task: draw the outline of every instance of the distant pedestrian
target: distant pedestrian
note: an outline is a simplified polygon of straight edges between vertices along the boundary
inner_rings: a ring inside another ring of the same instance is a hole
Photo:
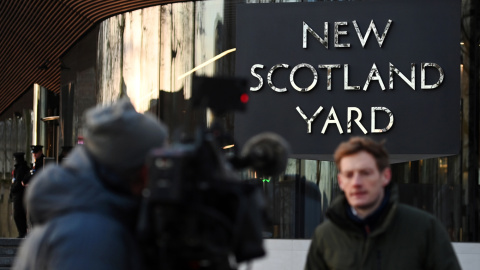
[[[27,187],[31,182],[35,175],[39,173],[42,169],[44,164],[45,156],[43,153],[43,146],[41,145],[31,145],[31,153],[33,157],[33,161],[32,167],[30,171],[30,174],[23,178],[22,183],[23,186]],[[28,227],[33,228],[34,224],[35,225],[30,213],[27,209],[27,217]]]
[[[317,227],[308,252],[305,270],[336,269],[386,269],[411,270],[418,269],[441,270],[458,270],[460,266],[445,228],[435,217],[421,210],[399,203],[397,196],[397,189],[391,181],[391,172],[388,155],[383,145],[364,137],[353,137],[348,141],[341,144],[335,152],[334,159],[339,170],[338,177],[338,183],[344,194],[337,198],[328,209],[326,215],[328,219]]]
[[[62,270],[130,270],[142,268],[142,257],[134,235],[141,199],[141,192],[146,185],[147,175],[145,161],[150,149],[163,146],[167,135],[166,128],[153,116],[136,112],[128,98],[123,98],[112,105],[94,108],[86,112],[84,130],[84,145],[77,145],[60,165],[49,165],[38,174],[27,189],[26,196],[27,207],[36,225],[22,244],[12,267],[16,270],[33,270],[37,269]]]
[[[31,145],[31,151],[33,158],[34,163],[33,161],[32,167],[30,171],[30,176],[25,178],[22,183],[26,186],[27,186],[34,175],[40,172],[43,167],[45,158],[45,156],[43,153],[43,146],[41,145]]]
[[[10,190],[10,199],[13,204],[13,215],[16,226],[19,234],[17,238],[22,238],[26,236],[27,232],[27,216],[26,211],[24,205],[24,196],[25,188],[22,183],[23,179],[29,176],[30,172],[30,168],[24,158],[25,153],[21,152],[13,153],[14,163],[14,169],[12,172],[12,182]]]

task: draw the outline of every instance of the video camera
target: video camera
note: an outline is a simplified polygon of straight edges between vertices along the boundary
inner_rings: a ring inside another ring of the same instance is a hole
[[[259,174],[274,176],[285,170],[288,154],[288,145],[282,138],[275,134],[268,133],[255,136],[246,143],[241,154],[234,153],[228,157],[223,152],[221,141],[226,135],[219,123],[214,122],[210,128],[198,132],[193,142],[180,142],[164,148],[154,149],[147,160],[149,185],[144,191],[142,210],[139,221],[139,237],[146,255],[149,268],[166,270],[199,269],[217,270],[236,269],[238,263],[249,261],[264,255],[262,231],[266,220],[266,205],[261,188],[240,179],[238,171],[250,167]],[[245,111],[248,100],[246,81],[242,79],[194,77],[192,83],[192,105],[197,108],[209,107],[216,116],[221,115],[233,110]]]

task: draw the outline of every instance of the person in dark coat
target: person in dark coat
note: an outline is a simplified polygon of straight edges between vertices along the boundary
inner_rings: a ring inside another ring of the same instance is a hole
[[[26,212],[23,201],[24,196],[25,188],[22,183],[23,179],[30,174],[30,169],[26,162],[24,158],[25,153],[21,152],[13,153],[14,161],[14,169],[12,173],[12,182],[10,190],[10,199],[13,204],[13,214],[15,223],[19,234],[18,238],[22,238],[26,236],[27,232],[27,217]]]
[[[327,211],[326,215],[328,219],[316,228],[307,256],[305,270],[352,269],[447,270],[457,270],[461,268],[445,228],[434,216],[421,210],[398,202],[397,190],[395,185],[391,182],[391,172],[388,155],[383,145],[365,137],[353,137],[348,141],[341,144],[335,152],[334,159],[339,170],[338,177],[339,186],[343,192],[342,196],[337,197]]]
[[[31,152],[33,156],[34,160],[31,171],[30,172],[30,177],[26,177],[23,182],[24,186],[27,186],[34,175],[40,172],[43,167],[45,157],[43,153],[43,146],[41,145],[32,145],[31,148]]]
[[[33,157],[34,163],[33,161],[32,167],[29,174],[22,180],[22,185],[26,187],[30,184],[35,175],[39,173],[42,169],[44,164],[45,157],[43,153],[43,146],[41,145],[31,145],[31,152]],[[30,213],[30,212],[27,211],[27,222],[29,227],[31,228],[35,225]]]
[[[22,243],[15,259],[12,269],[19,270],[47,269],[52,270],[103,270],[107,269],[124,270],[142,269],[143,261],[139,244],[136,239],[136,224],[140,209],[141,193],[146,185],[147,177],[147,168],[145,162],[147,155],[152,149],[163,146],[166,140],[167,132],[166,127],[152,115],[137,113],[128,98],[123,98],[112,105],[90,109],[85,113],[84,136],[84,145],[77,145],[61,164],[46,166],[35,178],[26,190],[26,204],[36,225]]]

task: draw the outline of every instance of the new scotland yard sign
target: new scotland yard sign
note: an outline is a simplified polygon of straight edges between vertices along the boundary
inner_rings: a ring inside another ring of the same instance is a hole
[[[366,135],[378,140],[386,140],[386,146],[395,161],[457,154],[460,148],[460,3],[455,0],[440,1],[384,1],[293,3],[273,4],[242,4],[237,6],[237,27],[236,76],[248,78],[250,99],[246,113],[238,113],[235,118],[235,138],[240,145],[253,135],[266,131],[273,131],[284,137],[291,145],[293,158],[329,159],[337,145],[351,136]]]

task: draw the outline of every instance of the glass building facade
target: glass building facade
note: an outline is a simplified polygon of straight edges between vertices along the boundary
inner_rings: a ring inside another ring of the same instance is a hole
[[[90,49],[82,48],[81,41],[61,59],[70,69],[62,72],[62,82],[60,100],[60,122],[58,136],[58,148],[82,143],[82,115],[87,108],[100,104],[108,104],[125,94],[129,96],[138,111],[154,113],[169,126],[171,140],[192,136],[197,128],[209,126],[214,116],[207,110],[194,110],[189,106],[192,92],[192,74],[214,77],[235,75],[236,13],[236,4],[246,2],[231,0],[210,0],[206,1],[191,1],[161,5],[117,15],[102,22],[84,38]],[[426,210],[436,216],[447,228],[452,241],[459,242],[479,242],[480,223],[479,218],[479,135],[479,43],[477,31],[480,19],[472,10],[473,0],[462,0],[462,35],[459,39],[459,56],[463,60],[459,70],[461,74],[461,101],[462,145],[459,155],[392,164],[393,180],[399,187],[401,202]],[[324,221],[324,213],[334,198],[341,192],[337,183],[337,168],[333,162],[317,160],[289,159],[286,171],[279,176],[266,179],[257,178],[254,171],[242,171],[241,175],[247,181],[253,181],[263,188],[268,204],[269,224],[264,235],[268,238],[291,239],[309,239],[317,225]],[[8,151],[9,143],[5,143],[17,127],[24,125],[12,121],[0,121],[0,151]],[[233,133],[235,115],[231,113],[221,118],[221,123],[227,131]],[[0,156],[0,168],[5,172],[11,165],[4,156]],[[297,2],[293,1],[246,1],[247,3],[272,2]]]

